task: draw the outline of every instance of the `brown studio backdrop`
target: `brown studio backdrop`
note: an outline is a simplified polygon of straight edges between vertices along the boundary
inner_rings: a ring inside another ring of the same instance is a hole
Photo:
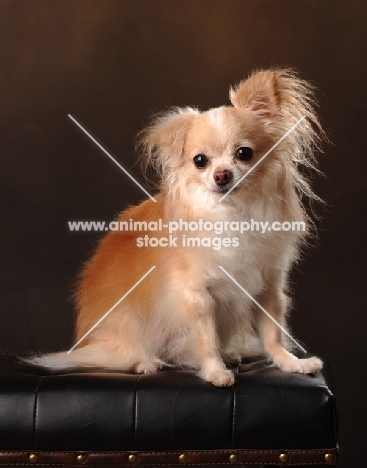
[[[294,334],[313,352],[322,356],[332,365],[341,420],[340,437],[342,452],[341,467],[360,466],[365,432],[367,383],[364,377],[365,330],[366,196],[366,159],[365,155],[366,99],[365,21],[367,7],[363,1],[344,2],[307,0],[187,0],[180,2],[165,0],[17,0],[4,0],[0,3],[1,183],[1,312],[0,345],[3,354],[65,349],[72,345],[74,313],[69,299],[73,280],[82,262],[88,257],[99,234],[69,233],[67,220],[111,220],[119,210],[144,198],[144,194],[66,117],[70,112],[142,183],[142,177],[135,163],[132,139],[150,114],[170,106],[195,105],[202,109],[228,103],[228,85],[237,82],[253,69],[277,65],[295,67],[320,89],[321,118],[333,143],[320,158],[320,167],[327,177],[314,176],[314,188],[328,203],[327,208],[317,207],[320,216],[318,245],[309,251],[292,275],[294,306],[291,322]]]

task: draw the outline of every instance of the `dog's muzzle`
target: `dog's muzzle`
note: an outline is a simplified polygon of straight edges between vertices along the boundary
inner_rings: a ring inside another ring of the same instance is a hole
[[[226,170],[218,170],[214,172],[213,177],[214,180],[217,185],[217,186],[222,187],[227,186],[231,181],[233,178],[233,174],[230,170],[224,169]]]
[[[215,191],[221,193],[225,193],[231,189],[233,185],[234,180],[234,176],[232,172],[227,169],[223,169],[225,170],[218,170],[214,172],[213,177],[215,184]]]

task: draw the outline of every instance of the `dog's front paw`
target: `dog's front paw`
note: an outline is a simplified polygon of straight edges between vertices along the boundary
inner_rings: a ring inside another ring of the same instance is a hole
[[[142,361],[135,366],[135,372],[141,374],[153,373],[158,371],[162,369],[163,366],[162,363],[154,361],[152,362],[144,362]]]
[[[202,378],[203,378],[214,385],[220,387],[228,387],[233,385],[234,383],[234,375],[232,371],[225,369],[217,369],[219,370],[214,370],[205,374],[200,373]]]
[[[279,361],[274,361],[275,364],[283,371],[287,372],[309,374],[314,373],[322,369],[323,365],[322,361],[318,357],[313,357],[304,359],[300,359],[295,356],[291,355]]]
[[[303,373],[307,374],[314,373],[322,369],[323,365],[323,363],[319,358],[315,357],[310,357],[312,358],[300,359],[298,360],[301,362],[302,372]]]

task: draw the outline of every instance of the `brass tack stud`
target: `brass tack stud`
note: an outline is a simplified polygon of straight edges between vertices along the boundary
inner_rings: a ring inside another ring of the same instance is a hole
[[[331,462],[335,461],[334,460],[334,455],[332,453],[328,453],[326,454],[325,455],[325,461],[330,463]]]
[[[187,461],[187,457],[186,454],[180,454],[179,456],[179,460],[181,463],[185,463]]]
[[[136,455],[134,454],[130,454],[128,458],[129,462],[129,463],[133,464],[136,463],[137,459]]]
[[[29,457],[29,461],[32,463],[36,463],[38,459],[37,455],[35,454],[30,454]]]
[[[229,457],[229,461],[232,463],[236,463],[238,460],[238,458],[236,454],[231,454]]]
[[[286,463],[288,460],[288,455],[285,453],[281,453],[279,456],[279,461],[283,463]]]
[[[77,457],[77,461],[80,463],[84,463],[86,460],[86,455],[82,454],[79,454]]]

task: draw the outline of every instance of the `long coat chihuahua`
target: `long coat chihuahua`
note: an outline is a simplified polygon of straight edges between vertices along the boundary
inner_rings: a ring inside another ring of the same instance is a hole
[[[157,372],[164,364],[196,369],[201,378],[217,386],[231,386],[234,381],[234,374],[224,364],[238,361],[245,356],[264,353],[284,372],[313,373],[322,368],[322,362],[316,357],[301,359],[292,354],[292,344],[284,333],[289,302],[286,294],[289,271],[307,237],[305,232],[267,230],[263,232],[249,230],[240,234],[230,230],[231,223],[254,220],[265,223],[302,221],[310,225],[301,201],[303,196],[316,197],[300,170],[305,166],[314,168],[314,149],[318,148],[323,132],[315,112],[312,87],[290,70],[275,69],[257,71],[229,91],[231,104],[202,112],[193,108],[175,109],[160,115],[140,135],[140,147],[144,166],[154,168],[160,179],[156,202],[147,200],[122,212],[117,221],[125,225],[131,221],[162,222],[159,237],[169,238],[168,224],[173,221],[210,223],[223,222],[225,240],[220,248],[213,248],[211,242],[217,234],[207,231],[194,232],[199,241],[194,245],[186,245],[188,232],[176,231],[173,245],[154,246],[140,241],[148,233],[131,230],[111,231],[102,240],[80,275],[76,295],[77,311],[76,340],[86,337],[75,350],[33,357],[31,362],[56,369],[80,366],[91,366],[134,371],[138,373]],[[154,265],[155,268],[98,325],[94,326]]]

